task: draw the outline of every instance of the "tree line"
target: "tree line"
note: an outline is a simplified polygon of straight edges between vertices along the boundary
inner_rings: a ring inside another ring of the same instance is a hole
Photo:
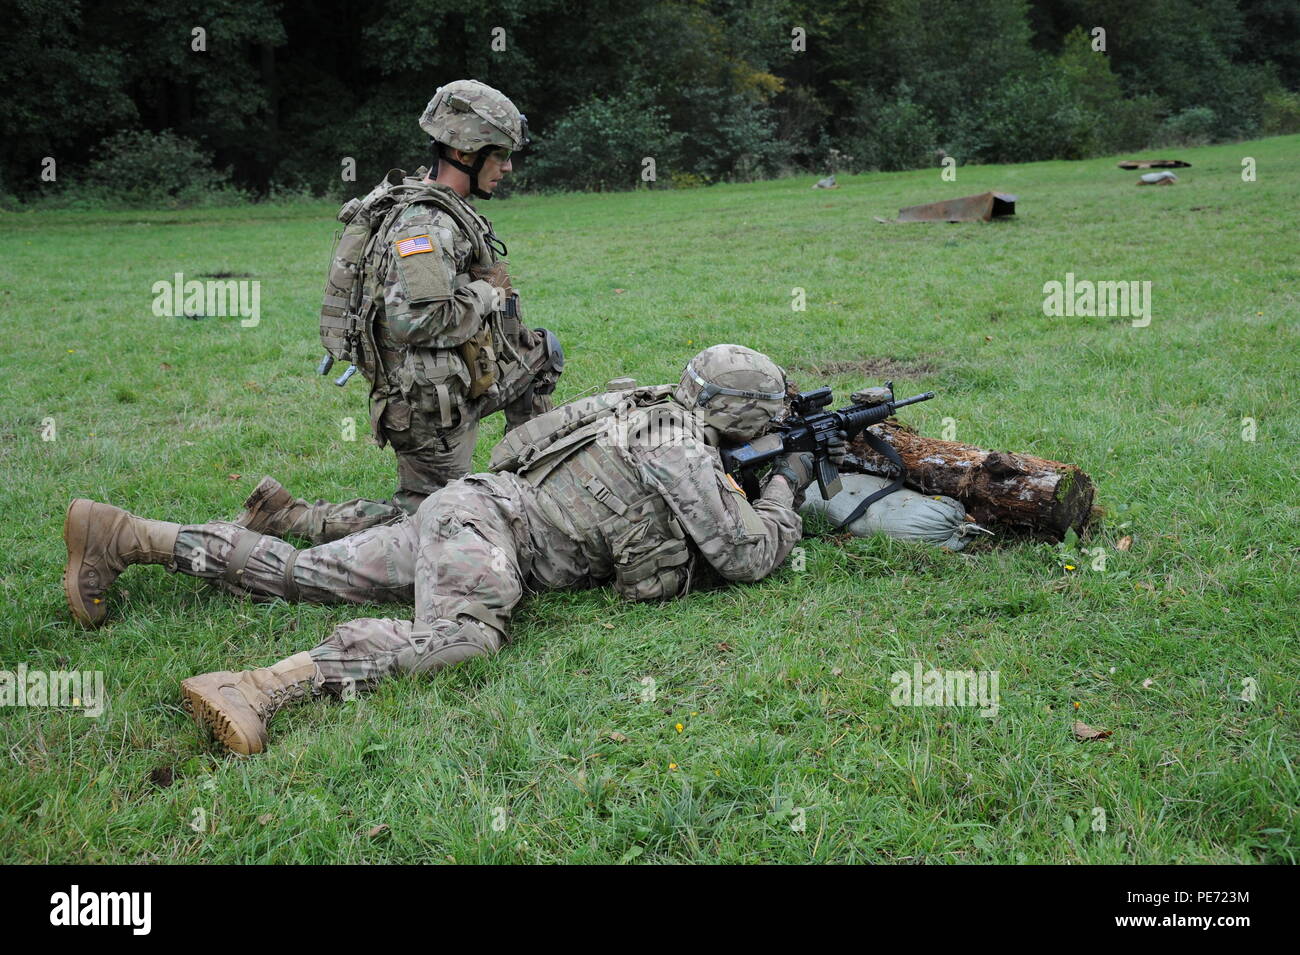
[[[1083,157],[1157,146],[1191,145],[1300,130],[1300,0],[864,0],[507,0],[483,7],[441,0],[295,0],[210,0],[157,4],[147,0],[16,0],[1,35],[0,196],[4,202],[173,204],[282,196],[356,194],[395,166],[411,169],[431,155],[416,120],[438,84],[473,77],[502,89],[528,115],[534,143],[518,160],[511,190],[579,190],[691,186],[809,172],[918,169],[949,155],[961,164]]]

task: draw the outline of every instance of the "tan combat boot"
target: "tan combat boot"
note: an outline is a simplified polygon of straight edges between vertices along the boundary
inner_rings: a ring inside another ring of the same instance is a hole
[[[102,624],[107,612],[104,600],[107,590],[119,574],[130,564],[171,564],[176,541],[181,525],[139,518],[117,507],[84,499],[74,499],[68,508],[64,531],[68,557],[63,577],[64,590],[73,615],[83,627],[94,628]]]
[[[200,726],[231,752],[243,755],[253,755],[265,751],[268,734],[267,724],[276,711],[290,701],[316,695],[324,682],[318,667],[308,652],[301,652],[270,667],[237,672],[219,671],[188,678],[181,685],[184,707]]]
[[[309,536],[306,522],[311,505],[304,500],[295,498],[278,482],[267,475],[254,489],[244,503],[244,510],[235,518],[234,523],[259,533],[279,537],[292,533],[301,536]]]

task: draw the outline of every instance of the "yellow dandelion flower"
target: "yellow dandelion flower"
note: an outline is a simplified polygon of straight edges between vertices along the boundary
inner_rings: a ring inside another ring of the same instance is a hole
[[[683,724],[679,722],[679,723],[675,724],[675,728],[678,733],[682,732],[684,728]]]

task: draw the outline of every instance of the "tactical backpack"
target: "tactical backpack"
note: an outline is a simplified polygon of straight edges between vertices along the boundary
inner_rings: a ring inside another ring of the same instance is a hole
[[[659,385],[597,394],[576,400],[532,419],[508,432],[492,450],[489,467],[493,472],[508,471],[519,473],[534,484],[540,483],[547,473],[569,456],[607,432],[610,426],[616,424],[615,414],[621,409],[629,410],[666,402],[674,389],[674,385]]]
[[[609,543],[614,566],[613,589],[625,599],[636,601],[680,597],[689,591],[695,560],[686,531],[659,493],[644,491],[620,473],[600,469],[593,472],[580,463],[553,478],[570,493],[581,486],[608,510],[609,522],[601,522],[611,536]],[[562,464],[603,437],[616,446],[643,439],[635,429],[621,435],[616,429],[649,425],[652,439],[655,421],[688,427],[683,410],[670,403],[673,384],[609,392],[584,398],[550,411],[510,431],[492,452],[490,467],[493,471],[513,471],[534,486],[541,485]],[[652,526],[666,529],[669,535],[661,538],[646,533]]]
[[[353,198],[343,205],[336,218],[345,225],[337,240],[328,275],[320,317],[321,344],[332,358],[356,365],[372,385],[385,376],[373,334],[374,311],[382,305],[382,294],[372,295],[368,289],[367,267],[382,280],[392,250],[382,249],[375,260],[375,246],[392,221],[412,204],[427,204],[451,216],[471,242],[476,266],[485,269],[495,263],[495,254],[484,237],[491,233],[485,220],[421,181],[427,170],[422,167],[409,179],[401,169],[391,169],[384,179],[362,199]],[[477,397],[494,382],[496,371],[490,330],[486,326],[476,336],[458,347],[471,373],[470,398]]]

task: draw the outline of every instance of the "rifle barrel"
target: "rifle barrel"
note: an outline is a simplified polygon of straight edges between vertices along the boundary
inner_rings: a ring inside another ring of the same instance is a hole
[[[932,399],[937,395],[933,392],[928,392],[911,397],[893,402],[895,408],[899,408]]]

